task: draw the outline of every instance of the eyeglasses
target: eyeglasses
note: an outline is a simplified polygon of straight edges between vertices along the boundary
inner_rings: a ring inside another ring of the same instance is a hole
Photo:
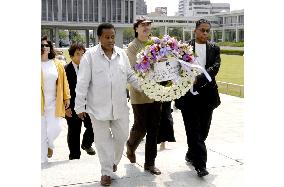
[[[206,33],[210,33],[210,29],[205,29],[201,28],[203,29],[196,29],[202,32],[203,33],[208,32]]]
[[[46,47],[50,47],[49,44],[41,44],[41,48]]]

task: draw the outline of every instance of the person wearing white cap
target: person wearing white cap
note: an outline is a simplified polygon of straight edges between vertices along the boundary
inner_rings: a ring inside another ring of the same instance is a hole
[[[155,101],[147,96],[143,92],[139,92],[132,87],[130,87],[130,98],[133,110],[134,116],[134,123],[130,132],[129,138],[126,144],[127,148],[127,157],[131,163],[136,163],[136,158],[135,151],[139,145],[144,136],[146,135],[145,153],[145,157],[144,170],[149,171],[151,174],[160,175],[161,171],[155,166],[155,159],[157,155],[157,132],[159,125],[160,121],[161,109],[161,103]],[[135,38],[129,45],[126,51],[132,68],[134,68],[137,59],[136,56],[139,51],[145,47],[145,43],[150,39],[151,25],[152,21],[148,18],[143,16],[137,18],[133,26],[135,34]]]

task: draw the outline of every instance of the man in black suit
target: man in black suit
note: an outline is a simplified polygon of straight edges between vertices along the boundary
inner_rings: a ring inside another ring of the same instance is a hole
[[[70,106],[66,111],[66,118],[68,126],[67,142],[70,152],[69,156],[69,160],[80,159],[81,152],[80,149],[80,137],[82,122],[82,120],[79,118],[74,110],[76,93],[75,92],[77,81],[77,75],[79,67],[81,57],[85,52],[86,50],[82,43],[73,43],[70,47],[68,51],[70,56],[72,60],[71,62],[65,65],[65,69],[69,85],[71,95]],[[86,129],[84,133],[81,148],[86,151],[90,155],[94,155],[96,154],[95,150],[91,146],[94,141],[94,137],[91,120],[89,116],[87,115],[83,122]]]
[[[202,67],[206,70],[212,79],[210,83],[203,73],[197,76],[193,88],[193,92],[189,91],[182,97],[176,100],[175,105],[179,110],[180,108],[182,114],[187,137],[188,150],[185,157],[186,161],[191,163],[195,168],[199,177],[202,177],[209,174],[206,169],[207,155],[207,151],[205,141],[208,135],[212,118],[213,110],[221,104],[215,77],[219,70],[221,61],[220,54],[220,48],[214,44],[208,41],[208,37],[211,26],[210,22],[204,19],[201,19],[196,22],[195,34],[195,38],[188,43],[193,46],[193,50],[197,56],[197,60]],[[198,95],[194,95],[195,91],[197,91]]]

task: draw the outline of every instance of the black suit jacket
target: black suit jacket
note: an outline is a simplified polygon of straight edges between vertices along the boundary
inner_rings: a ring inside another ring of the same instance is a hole
[[[211,83],[207,79],[203,73],[197,76],[196,78],[196,82],[193,87],[194,91],[196,91],[200,94],[194,95],[189,91],[183,96],[175,101],[176,107],[179,109],[185,109],[192,106],[192,104],[203,104],[213,109],[219,106],[221,102],[220,103],[220,99],[218,91],[218,87],[216,83],[215,77],[217,74],[219,70],[221,62],[220,53],[220,48],[214,44],[208,41],[207,40],[206,47],[206,63],[205,68],[208,73],[212,79]],[[193,46],[193,51],[195,51],[195,39],[194,39],[189,42],[189,44]]]
[[[72,111],[74,111],[75,101],[76,94],[75,90],[77,82],[77,77],[76,72],[72,63],[73,62],[70,62],[64,66],[67,78],[69,85],[70,92],[71,96],[70,103],[70,109],[71,107]]]

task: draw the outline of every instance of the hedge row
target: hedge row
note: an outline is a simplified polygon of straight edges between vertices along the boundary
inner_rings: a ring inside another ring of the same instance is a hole
[[[224,46],[239,47],[244,47],[244,42],[218,42],[217,44],[220,46]]]
[[[221,51],[221,54],[234,55],[238,55],[243,56],[244,52],[243,50],[235,50],[221,49],[220,53]]]

